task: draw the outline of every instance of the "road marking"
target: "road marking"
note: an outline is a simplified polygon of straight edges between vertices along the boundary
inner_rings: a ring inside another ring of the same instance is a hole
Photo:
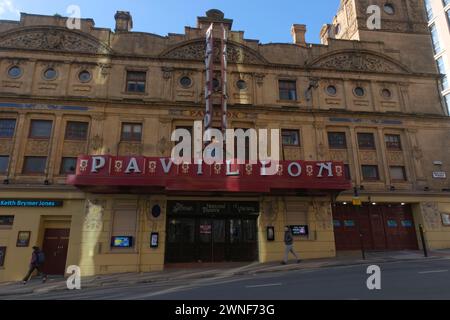
[[[267,287],[280,286],[283,284],[281,283],[275,283],[271,284],[267,284],[259,285],[246,286],[246,288],[254,288]]]
[[[419,272],[419,274],[424,274],[439,273],[445,273],[450,271],[448,270],[435,270],[433,271],[429,271]]]

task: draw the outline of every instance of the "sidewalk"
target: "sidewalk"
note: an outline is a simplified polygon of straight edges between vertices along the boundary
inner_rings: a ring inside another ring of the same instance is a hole
[[[423,252],[419,251],[371,252],[366,253],[366,260],[362,259],[361,252],[351,252],[339,253],[336,258],[306,260],[299,264],[292,262],[286,266],[279,263],[254,263],[250,264],[234,263],[200,266],[192,268],[188,268],[184,265],[180,268],[172,266],[164,271],[149,273],[131,273],[83,277],[81,281],[81,285],[83,289],[94,288],[104,288],[112,286],[130,286],[149,283],[156,284],[167,284],[185,281],[203,279],[218,279],[241,275],[248,275],[273,272],[300,270],[312,270],[322,268],[341,266],[360,265],[382,263],[388,263],[406,261],[418,261],[428,259],[450,259],[450,250],[431,251],[428,258],[423,257]],[[8,296],[45,293],[58,291],[67,290],[65,278],[61,277],[50,277],[48,281],[44,284],[38,279],[31,280],[26,286],[18,282],[0,284],[0,298]]]

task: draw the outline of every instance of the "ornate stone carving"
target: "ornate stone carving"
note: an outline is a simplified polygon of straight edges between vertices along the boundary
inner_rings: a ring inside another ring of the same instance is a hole
[[[205,57],[205,45],[204,41],[196,41],[175,48],[162,54],[162,58],[188,60],[195,60],[204,61]],[[267,61],[258,53],[252,49],[229,42],[227,47],[228,63],[249,64],[267,64]],[[220,42],[216,40],[214,47],[214,60],[220,64]]]
[[[321,58],[312,64],[312,67],[352,71],[367,71],[371,72],[394,73],[407,73],[408,71],[398,64],[376,55],[368,53],[344,52]]]
[[[425,203],[421,203],[422,212],[423,214],[424,220],[428,228],[432,230],[439,229],[441,225],[441,217],[440,212],[438,208],[438,204],[434,202],[429,202]]]
[[[414,147],[413,148],[413,157],[417,160],[419,160],[423,158],[423,152],[421,148],[417,146],[416,146]]]
[[[316,221],[317,229],[317,230],[328,231],[332,230],[333,229],[332,222],[332,212],[331,207],[329,202],[312,202],[310,212],[314,212]]]
[[[101,148],[103,144],[103,140],[99,135],[95,135],[91,141],[91,146],[92,150],[96,151],[100,149]]]
[[[106,114],[104,113],[97,113],[99,114],[94,114],[92,115],[92,119],[95,121],[105,121],[106,119]]]
[[[56,68],[62,65],[60,64],[62,63],[51,61],[45,61],[40,63],[41,66],[46,69],[51,68]]]
[[[404,162],[403,152],[399,151],[395,152],[396,151],[390,151],[392,152],[388,152],[388,159],[389,163],[394,164],[403,164]]]
[[[360,0],[358,1],[359,11],[359,15],[367,16],[367,9],[369,5],[369,0]]]
[[[174,69],[169,67],[162,67],[161,69],[163,73],[163,78],[166,80],[170,80],[172,77]]]
[[[301,149],[298,147],[284,147],[284,160],[290,161],[291,160],[295,160],[302,159],[301,153]]]
[[[361,162],[369,164],[373,163],[377,163],[377,156],[376,151],[360,151],[360,156]]]
[[[49,141],[47,140],[29,140],[27,146],[26,150],[26,154],[32,156],[46,156],[48,152],[49,145]]]
[[[101,71],[101,75],[104,77],[108,76],[110,73],[110,69],[111,71],[112,66],[111,64],[103,63],[98,63],[98,67],[99,67]]]
[[[92,37],[76,32],[61,28],[49,27],[39,27],[37,28],[30,28],[8,33],[0,38],[0,47],[11,48],[46,50],[66,51],[71,52],[81,52],[97,54],[105,54],[110,53],[111,50],[104,44]]]
[[[345,150],[331,150],[330,152],[331,160],[336,161],[343,162],[347,162],[348,158],[348,152]]]
[[[64,144],[63,151],[63,155],[66,156],[76,156],[81,155],[86,153],[86,143],[82,141],[80,142],[75,141],[71,141],[69,142],[65,142]]]
[[[13,66],[18,65],[16,66],[24,65],[27,61],[29,59],[15,58],[13,59],[8,59],[6,60],[10,66]]]
[[[12,145],[12,140],[8,139],[10,140],[3,140],[0,144],[0,154],[3,155],[8,155],[12,153],[12,149],[13,143]]]
[[[95,201],[88,200],[86,207],[86,215],[84,220],[83,229],[87,231],[101,231],[103,226],[103,213],[106,203],[105,201],[99,201],[93,200]]]
[[[271,199],[265,199],[263,202],[263,209],[264,215],[269,223],[275,223],[277,219],[280,208],[278,202],[279,201],[275,198]]]
[[[256,80],[257,85],[260,87],[264,84],[264,79],[266,75],[261,73],[255,73],[254,76]]]
[[[143,147],[141,143],[130,143],[126,142],[128,143],[121,143],[119,147],[119,153],[120,155],[133,156],[137,156],[142,155],[142,149]]]
[[[168,149],[169,151],[171,147],[171,142],[167,139],[164,137],[159,140],[157,147],[161,155],[164,155]]]
[[[327,149],[325,145],[321,142],[320,142],[317,147],[317,153],[320,159],[321,159],[325,158],[327,151]]]

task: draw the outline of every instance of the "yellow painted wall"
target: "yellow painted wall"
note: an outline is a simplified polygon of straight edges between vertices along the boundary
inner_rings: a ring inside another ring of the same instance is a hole
[[[5,265],[0,271],[0,281],[19,281],[26,273],[31,253],[31,247],[36,244],[42,246],[44,228],[57,228],[69,226],[71,230],[68,253],[67,265],[79,265],[83,275],[88,275],[133,272],[148,272],[164,270],[164,266],[167,196],[101,195],[88,194],[86,199],[80,195],[75,199],[64,199],[64,193],[54,193],[65,202],[62,208],[0,208],[0,215],[15,215],[15,221],[11,229],[0,229],[0,246],[7,246]],[[284,254],[284,225],[308,224],[310,234],[307,238],[296,237],[294,247],[302,259],[336,257],[330,198],[295,197],[260,197],[260,216],[258,220],[259,262],[281,261]],[[450,202],[445,202],[445,198],[430,198],[422,197],[420,203],[411,203],[417,229],[420,224],[424,225],[428,249],[450,248],[450,227],[443,227],[440,214],[450,211]],[[122,250],[110,248],[113,211],[125,208],[136,210],[138,220],[134,248]],[[30,248],[15,248],[18,231],[31,231]],[[48,194],[33,192],[15,192],[16,198],[28,199],[32,198],[49,199]],[[150,248],[150,236],[152,232],[159,232],[159,248]],[[157,203],[162,209],[162,215],[156,219],[150,215],[151,207]],[[275,242],[267,241],[266,232],[268,226],[276,227]],[[258,199],[228,198],[221,201],[258,201]],[[176,199],[191,200],[214,200],[207,198],[193,198],[185,197]],[[385,197],[383,201],[390,202],[401,200]],[[414,197],[404,197],[405,201],[419,199]],[[344,195],[339,201],[348,201]],[[381,197],[376,201],[383,202]]]
[[[0,208],[0,215],[15,215],[14,223],[11,229],[0,229],[0,246],[7,246],[4,268],[0,268],[0,282],[7,281],[16,281],[22,279],[27,272],[32,252],[32,246],[37,245],[42,247],[43,235],[45,227],[51,228],[65,226],[69,226],[71,230],[66,267],[73,264],[77,264],[79,255],[81,231],[81,221],[84,210],[84,200],[64,200],[63,207],[57,208]],[[16,248],[17,235],[19,231],[31,231],[30,246],[26,248]],[[26,194],[20,194],[15,198],[30,199]],[[48,199],[48,196],[44,195],[40,199]]]

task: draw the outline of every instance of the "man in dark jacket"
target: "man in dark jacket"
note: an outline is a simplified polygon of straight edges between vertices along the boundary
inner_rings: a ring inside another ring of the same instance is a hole
[[[40,248],[36,246],[34,246],[32,255],[29,267],[29,270],[27,274],[24,278],[23,280],[23,284],[25,284],[29,281],[32,274],[36,269],[38,272],[38,274],[42,276],[42,281],[45,282],[47,281],[47,275],[46,275],[42,272],[42,268],[44,263],[44,255]]]
[[[297,263],[300,263],[301,261],[294,250],[293,243],[293,236],[290,227],[286,226],[285,229],[285,234],[284,238],[285,246],[285,254],[284,259],[282,263],[284,265],[288,263],[288,259],[289,253],[292,253],[295,257],[297,259]]]

